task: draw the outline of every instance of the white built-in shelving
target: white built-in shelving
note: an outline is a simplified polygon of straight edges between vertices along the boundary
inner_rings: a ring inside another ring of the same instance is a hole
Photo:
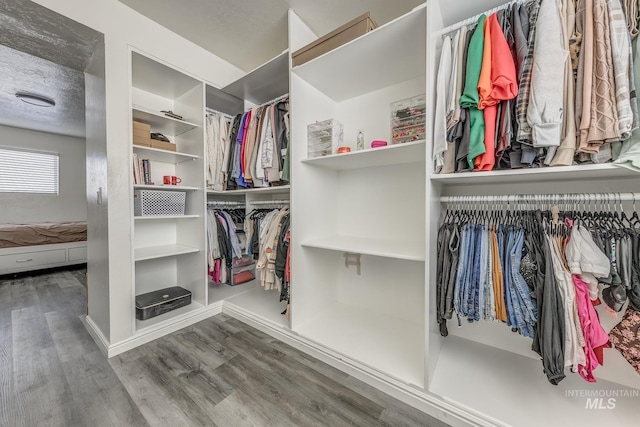
[[[252,104],[259,105],[281,96],[289,92],[289,51],[285,49],[282,53],[251,71],[241,78],[230,84],[222,88],[222,91]]]
[[[372,238],[341,235],[336,235],[303,241],[301,245],[305,247],[330,250],[344,252],[359,253],[359,254],[413,261],[424,261],[424,242],[420,241],[416,242],[395,240],[388,240]]]
[[[143,221],[164,220],[187,219],[199,218],[202,216],[200,215],[152,215],[148,216],[134,216],[135,220]]]
[[[200,187],[189,186],[177,185],[148,185],[136,184],[133,189],[144,189],[164,191],[197,191],[203,189]]]
[[[133,145],[133,149],[139,156],[139,158],[147,158],[151,160],[166,163],[181,163],[195,160],[201,158],[201,156],[180,152],[176,152],[143,146]]]
[[[133,112],[133,119],[140,122],[148,124],[157,132],[167,135],[177,136],[200,126],[197,124],[167,116],[160,112],[150,111],[141,106],[135,105],[132,110]]]
[[[416,141],[402,144],[393,145],[377,148],[372,148],[361,151],[353,151],[348,153],[334,154],[302,160],[304,164],[312,165],[329,169],[341,170],[356,169],[370,167],[385,166],[414,163],[424,164],[425,150],[425,141]]]
[[[146,334],[177,323],[184,321],[198,312],[203,310],[204,306],[198,302],[192,301],[190,304],[152,318],[145,320],[135,320],[136,332],[139,334]]]
[[[281,186],[266,187],[246,188],[241,188],[233,190],[223,190],[221,191],[209,189],[207,190],[207,194],[212,195],[236,195],[257,194],[261,195],[272,194],[285,194],[290,192],[291,186],[289,185],[283,185]]]
[[[197,248],[176,244],[171,245],[165,245],[145,247],[135,248],[135,261],[137,262],[169,257],[195,253],[201,251]]]

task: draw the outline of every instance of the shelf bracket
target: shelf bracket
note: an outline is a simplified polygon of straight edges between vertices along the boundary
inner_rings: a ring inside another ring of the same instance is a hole
[[[361,254],[345,252],[344,254],[345,262],[345,267],[349,269],[349,266],[356,266],[357,268],[357,275],[361,275]]]

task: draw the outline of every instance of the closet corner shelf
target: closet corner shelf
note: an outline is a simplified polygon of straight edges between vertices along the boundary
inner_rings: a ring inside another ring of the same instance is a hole
[[[153,132],[157,132],[171,136],[176,136],[196,128],[200,127],[199,125],[189,122],[172,118],[164,115],[158,112],[157,113],[139,105],[133,105],[133,119],[150,125]]]
[[[148,247],[136,248],[135,251],[135,260],[136,262],[156,259],[199,252],[199,249],[183,245],[173,244],[175,245],[165,245]]]
[[[425,155],[425,140],[403,143],[389,146],[361,151],[353,151],[349,153],[339,154],[334,154],[325,156],[306,159],[302,160],[303,163],[324,168],[338,170],[345,170],[381,166],[386,166],[413,163],[424,163]]]
[[[620,167],[610,163],[604,164],[591,164],[527,169],[499,170],[487,172],[470,172],[447,174],[437,174],[431,175],[431,181],[447,185],[471,184],[482,185],[507,182],[512,183],[556,181],[560,180],[564,181],[593,179],[606,180],[611,179],[640,178],[640,173],[634,171],[625,167]]]
[[[284,186],[279,186],[259,188],[252,188],[242,189],[223,191],[208,189],[206,194],[213,195],[241,195],[258,193],[259,194],[282,194],[289,193],[291,189],[291,185],[282,185]]]
[[[155,317],[145,320],[140,320],[136,319],[136,334],[142,334],[149,333],[154,330],[162,328],[165,323],[169,324],[173,324],[182,319],[180,318],[186,318],[196,314],[196,312],[203,310],[204,306],[192,299],[191,304],[171,311]]]
[[[222,91],[241,99],[243,99],[257,105],[262,104],[289,92],[289,51],[286,50],[274,58],[259,66],[234,82],[222,88]]]
[[[153,161],[168,163],[180,163],[188,161],[192,161],[200,158],[200,156],[180,152],[176,152],[154,148],[136,145],[132,145],[134,151],[138,153],[138,159],[147,158]]]
[[[411,242],[376,239],[342,235],[332,236],[309,240],[302,242],[302,246],[305,247],[337,251],[355,253],[397,259],[422,262],[425,261],[425,246],[423,242]]]
[[[424,5],[380,27],[310,61],[293,68],[294,73],[334,100],[338,102],[422,76],[425,74],[426,53],[426,7]]]
[[[134,220],[139,220],[143,221],[148,220],[156,220],[179,219],[190,219],[199,218],[202,216],[198,215],[158,215],[154,216],[134,216]]]
[[[145,185],[135,184],[133,189],[145,189],[165,191],[196,191],[202,189],[198,187],[188,186],[175,185],[177,186],[161,185]]]

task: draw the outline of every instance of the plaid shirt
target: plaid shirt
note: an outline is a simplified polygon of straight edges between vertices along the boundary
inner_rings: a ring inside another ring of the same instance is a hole
[[[528,50],[522,64],[521,74],[519,84],[519,91],[516,102],[517,140],[521,142],[530,142],[532,137],[532,131],[527,119],[527,113],[529,101],[533,58],[536,33],[536,24],[540,7],[540,0],[534,0],[522,6],[529,9],[529,21]]]

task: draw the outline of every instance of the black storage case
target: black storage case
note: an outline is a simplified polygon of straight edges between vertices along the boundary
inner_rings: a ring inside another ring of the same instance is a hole
[[[179,286],[175,286],[139,295],[135,298],[136,308],[136,318],[139,320],[145,320],[190,304],[192,295],[190,291]]]

